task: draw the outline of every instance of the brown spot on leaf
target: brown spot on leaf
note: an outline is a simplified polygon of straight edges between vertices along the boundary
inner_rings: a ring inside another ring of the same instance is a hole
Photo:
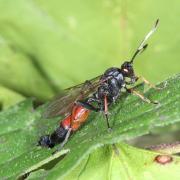
[[[157,155],[154,160],[156,162],[159,164],[160,164],[164,165],[172,162],[173,160],[172,156],[168,155]]]

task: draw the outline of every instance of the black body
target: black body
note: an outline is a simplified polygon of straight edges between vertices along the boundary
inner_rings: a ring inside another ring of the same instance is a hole
[[[108,101],[108,103],[111,104],[113,102],[115,102],[119,95],[120,91],[120,90],[125,84],[123,75],[120,69],[118,68],[110,68],[106,70],[104,74],[101,78],[102,82],[105,79],[109,79],[103,83],[98,89],[96,93],[95,92],[94,97],[98,100],[104,101],[104,97],[106,94]]]
[[[105,105],[104,99],[106,95],[106,98],[107,96],[108,106],[115,102],[119,96],[123,88],[126,89],[126,85],[134,84],[136,82],[138,78],[135,76],[132,64],[131,62],[126,62],[120,67],[122,68],[112,67],[106,70],[102,76],[101,75],[100,81],[102,81],[102,82],[95,93],[84,101],[79,101],[79,103],[88,109],[95,111],[104,111],[104,103]],[[96,105],[94,106],[92,105],[95,101]],[[131,81],[126,81],[127,79],[128,77],[130,80]]]

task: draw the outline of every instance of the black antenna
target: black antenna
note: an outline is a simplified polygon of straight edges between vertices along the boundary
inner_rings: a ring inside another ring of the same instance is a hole
[[[157,19],[153,27],[150,31],[145,37],[141,43],[140,44],[136,51],[132,57],[132,60],[131,58],[130,63],[133,63],[134,60],[137,55],[141,53],[147,48],[148,44],[145,44],[145,43],[154,32],[156,31],[158,23],[159,23],[159,19]]]

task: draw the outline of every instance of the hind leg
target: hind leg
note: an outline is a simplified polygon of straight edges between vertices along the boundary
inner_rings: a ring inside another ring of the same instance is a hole
[[[66,143],[67,143],[72,131],[72,128],[69,128],[65,137],[63,141],[60,145],[53,153],[54,154],[62,149]]]

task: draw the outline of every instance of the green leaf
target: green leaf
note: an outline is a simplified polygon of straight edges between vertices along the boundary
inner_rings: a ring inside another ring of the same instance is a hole
[[[53,156],[51,154],[55,149],[50,150],[41,148],[36,146],[38,140],[40,136],[52,132],[58,125],[59,118],[49,119],[41,119],[41,114],[45,107],[44,105],[35,110],[33,108],[32,100],[27,100],[7,110],[0,113],[0,126],[1,130],[0,137],[0,151],[4,153],[0,158],[0,177],[5,178],[16,177],[32,171],[45,166],[47,179],[55,179],[58,177],[62,177],[69,173],[89,154],[98,147],[108,144],[112,144],[146,134],[156,127],[161,127],[178,122],[180,121],[180,110],[179,112],[180,98],[179,92],[180,84],[180,75],[176,75],[159,84],[159,87],[163,87],[163,89],[159,91],[152,89],[148,90],[145,94],[150,99],[159,101],[159,105],[149,104],[132,95],[125,94],[121,96],[118,102],[112,106],[110,110],[111,114],[110,119],[110,123],[113,130],[110,134],[107,130],[106,124],[102,115],[96,113],[92,113],[86,124],[72,136],[64,148],[65,151],[61,151],[57,154]],[[63,159],[59,157],[63,154],[67,154]],[[140,86],[139,89],[140,90],[144,86]],[[52,162],[54,165],[50,165]]]
[[[100,74],[109,66],[118,66],[126,59],[130,58],[139,43],[158,17],[160,20],[160,25],[158,30],[155,35],[151,40],[149,49],[135,62],[136,70],[139,74],[143,75],[148,79],[156,82],[165,78],[170,74],[180,72],[179,60],[180,52],[178,48],[180,37],[179,35],[180,27],[177,23],[177,14],[179,14],[179,1],[175,0],[170,4],[171,8],[171,16],[167,15],[169,8],[169,3],[162,0],[157,1],[142,1],[104,0],[92,0],[88,1],[78,0],[63,1],[55,0],[48,1],[40,0],[1,0],[0,7],[0,33],[9,48],[6,53],[0,46],[0,82],[0,83],[26,95],[35,96],[41,99],[45,99],[53,94],[54,90],[61,89],[85,80]],[[1,59],[2,56],[5,56],[4,60]],[[12,69],[7,69],[8,65]],[[166,35],[171,33],[173,36]]]
[[[110,179],[114,180],[119,179],[127,180],[132,179],[144,180],[149,179],[155,179],[162,180],[169,179],[170,176],[173,179],[180,179],[179,167],[180,169],[180,157],[175,156],[171,156],[163,155],[171,160],[165,164],[161,164],[160,162],[156,161],[157,157],[160,157],[160,154],[153,152],[138,149],[128,146],[124,144],[115,145],[107,145],[97,149],[92,152],[92,153],[82,160],[80,164],[69,174],[62,179],[66,180],[70,180],[81,179],[79,180],[88,179],[86,180],[96,179],[101,180],[106,179]],[[37,175],[42,178],[47,176],[46,172],[42,171],[38,171],[34,173],[33,172],[29,179],[36,179]],[[51,173],[48,175],[50,178]]]
[[[21,94],[24,96],[36,96],[38,99],[43,100],[53,95],[53,90],[41,76],[40,72],[35,69],[33,62],[26,56],[23,54],[19,52],[19,50],[12,47],[4,40],[0,38],[0,83],[4,86],[9,88],[7,89],[11,89],[19,94]]]
[[[23,100],[24,98],[23,96],[15,92],[4,87],[0,85],[0,104],[2,109],[5,109],[12,105],[13,105]]]

